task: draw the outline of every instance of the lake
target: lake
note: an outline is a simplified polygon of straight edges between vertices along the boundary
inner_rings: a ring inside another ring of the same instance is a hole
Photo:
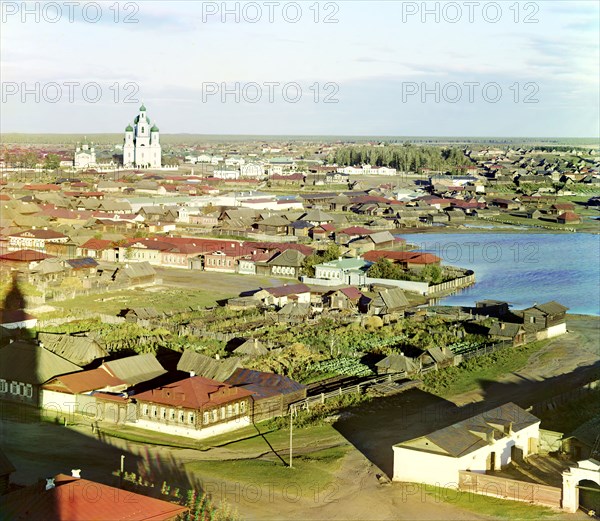
[[[492,299],[507,301],[516,309],[524,308],[534,304],[554,300],[570,308],[570,313],[600,315],[600,236],[582,233],[564,234],[553,234],[477,233],[443,234],[428,233],[399,235],[416,246],[421,250],[436,254],[444,260],[444,264],[457,266],[474,270],[477,281],[475,285],[442,300],[442,304],[472,306],[477,300]]]

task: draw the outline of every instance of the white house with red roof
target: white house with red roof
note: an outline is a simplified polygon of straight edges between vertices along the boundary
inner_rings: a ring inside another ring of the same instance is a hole
[[[12,251],[27,249],[35,250],[43,252],[46,250],[46,243],[66,243],[69,241],[69,237],[57,231],[46,229],[33,229],[9,235],[9,250]]]
[[[133,396],[137,409],[137,420],[133,424],[139,428],[198,439],[217,435],[251,425],[252,392],[244,389],[199,376],[193,376],[184,380],[147,391]]]

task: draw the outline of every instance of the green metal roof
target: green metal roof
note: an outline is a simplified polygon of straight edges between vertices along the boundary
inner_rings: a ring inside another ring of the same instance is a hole
[[[129,124],[126,128],[125,130],[126,132],[130,132],[133,131],[133,127]]]
[[[141,111],[145,111],[147,110],[144,104],[142,104],[139,110]]]
[[[154,124],[151,129],[151,132],[159,132],[159,128]]]

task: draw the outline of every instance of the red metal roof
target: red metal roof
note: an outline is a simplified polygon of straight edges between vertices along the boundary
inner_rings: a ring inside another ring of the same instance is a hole
[[[97,251],[111,248],[113,244],[113,241],[102,239],[98,239],[92,238],[87,241],[83,244],[81,246],[82,249],[95,250]]]
[[[40,482],[6,495],[2,499],[2,511],[11,520],[82,521],[110,520],[115,521],[166,521],[176,519],[178,515],[185,513],[189,509],[176,504],[108,486],[94,481],[59,474],[54,477],[54,487],[46,491],[46,482]]]
[[[247,397],[253,395],[250,391],[232,386],[206,378],[199,376],[194,376],[178,382],[151,390],[135,395],[135,399],[139,401],[146,401],[176,407],[180,407],[192,409],[203,409]]]
[[[353,226],[338,231],[337,230],[336,235],[344,234],[349,235],[367,235],[373,232],[372,231],[363,227],[357,226]]]
[[[116,377],[108,373],[105,368],[101,367],[96,369],[74,373],[57,377],[44,386],[44,388],[55,390],[62,390],[65,388],[74,394],[110,387],[123,386],[127,386],[127,383]]]
[[[24,250],[20,250],[8,253],[0,256],[0,260],[16,262],[31,262],[40,261],[45,259],[55,257],[41,252],[28,249]]]
[[[338,290],[340,291],[347,297],[352,300],[356,300],[360,299],[363,295],[360,290],[359,290],[355,287],[348,287]]]
[[[68,236],[53,230],[35,229],[31,229],[26,231],[9,235],[12,237],[31,237],[39,239],[53,239],[64,238]]]
[[[46,191],[60,191],[60,186],[55,184],[33,184],[29,185],[25,185],[23,188],[27,190]]]
[[[385,258],[393,261],[406,262],[413,264],[431,264],[441,262],[440,258],[432,254],[420,252],[401,252],[393,251],[373,250],[375,251],[366,252],[363,256],[364,260],[375,262],[382,258]]]
[[[307,285],[303,284],[293,284],[291,285],[286,285],[278,287],[266,288],[264,289],[275,297],[280,297],[300,294],[301,293],[310,293],[310,289]]]

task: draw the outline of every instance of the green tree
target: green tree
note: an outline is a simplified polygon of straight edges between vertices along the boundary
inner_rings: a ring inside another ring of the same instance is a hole
[[[57,170],[60,166],[60,158],[58,155],[54,154],[48,154],[44,160],[44,170],[49,171],[53,171]]]

